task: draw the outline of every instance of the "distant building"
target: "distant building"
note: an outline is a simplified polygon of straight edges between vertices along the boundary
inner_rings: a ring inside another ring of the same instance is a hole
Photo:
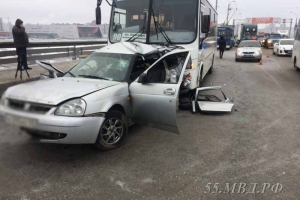
[[[93,38],[102,38],[103,36],[99,26],[94,26],[79,24],[60,24],[42,25],[38,24],[36,25],[30,24],[26,24],[25,27],[26,27],[26,31],[28,34],[30,38],[37,38],[50,39],[54,38],[67,39],[75,39],[86,38],[84,39]]]
[[[53,38],[70,39],[79,39],[79,37],[78,30],[76,25],[54,24],[48,25],[39,25],[26,24],[25,27],[26,27],[26,31],[28,34],[30,38],[40,38],[49,39]]]
[[[4,19],[0,18],[0,31],[4,31],[4,27],[3,20]]]
[[[0,31],[0,39],[7,39],[12,38],[12,36],[11,32],[6,32]]]

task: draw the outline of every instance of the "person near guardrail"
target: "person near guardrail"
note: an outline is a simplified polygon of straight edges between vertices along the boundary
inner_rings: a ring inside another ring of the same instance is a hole
[[[28,67],[27,58],[27,48],[29,44],[28,34],[26,33],[25,28],[23,25],[23,21],[19,19],[17,19],[15,23],[15,25],[12,30],[13,38],[14,40],[14,44],[16,48],[16,52],[18,56],[18,70],[22,71],[23,70],[22,65],[24,68],[24,70],[29,70],[33,69]]]
[[[222,35],[219,40],[218,43],[219,45],[220,57],[222,60],[224,52],[226,48],[226,41],[223,35]]]

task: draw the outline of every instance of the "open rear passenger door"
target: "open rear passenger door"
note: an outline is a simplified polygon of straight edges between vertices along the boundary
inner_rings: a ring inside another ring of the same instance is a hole
[[[190,51],[186,50],[176,50],[176,51],[166,54],[145,71],[139,78],[130,85],[129,89],[132,102],[132,120],[134,123],[146,125],[163,130],[179,134],[179,130],[177,124],[176,113],[178,109],[178,101],[180,89],[184,76],[184,72],[191,56]]]

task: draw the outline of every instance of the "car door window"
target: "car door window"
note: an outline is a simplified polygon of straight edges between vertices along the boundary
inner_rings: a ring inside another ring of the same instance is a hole
[[[181,53],[170,55],[166,57],[154,65],[147,73],[148,82],[151,83],[159,83],[176,84],[178,83],[184,64],[186,60],[187,54],[186,52],[182,53]]]

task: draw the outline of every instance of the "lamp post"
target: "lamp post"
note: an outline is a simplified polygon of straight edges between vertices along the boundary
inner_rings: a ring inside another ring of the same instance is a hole
[[[229,22],[229,11],[231,10],[230,7],[231,3],[236,1],[234,0],[232,1],[228,4],[227,17],[226,23],[228,26]]]
[[[296,21],[295,24],[297,28],[299,26],[298,21],[298,15],[296,13],[292,12],[290,12],[290,13],[295,15],[296,17]],[[294,30],[294,38],[295,36],[296,30]]]
[[[235,15],[235,13],[234,13],[229,20],[230,22],[231,20]],[[236,14],[239,15],[241,15],[241,13]],[[228,22],[227,26],[229,24]],[[236,11],[235,10],[235,12],[236,12]]]

